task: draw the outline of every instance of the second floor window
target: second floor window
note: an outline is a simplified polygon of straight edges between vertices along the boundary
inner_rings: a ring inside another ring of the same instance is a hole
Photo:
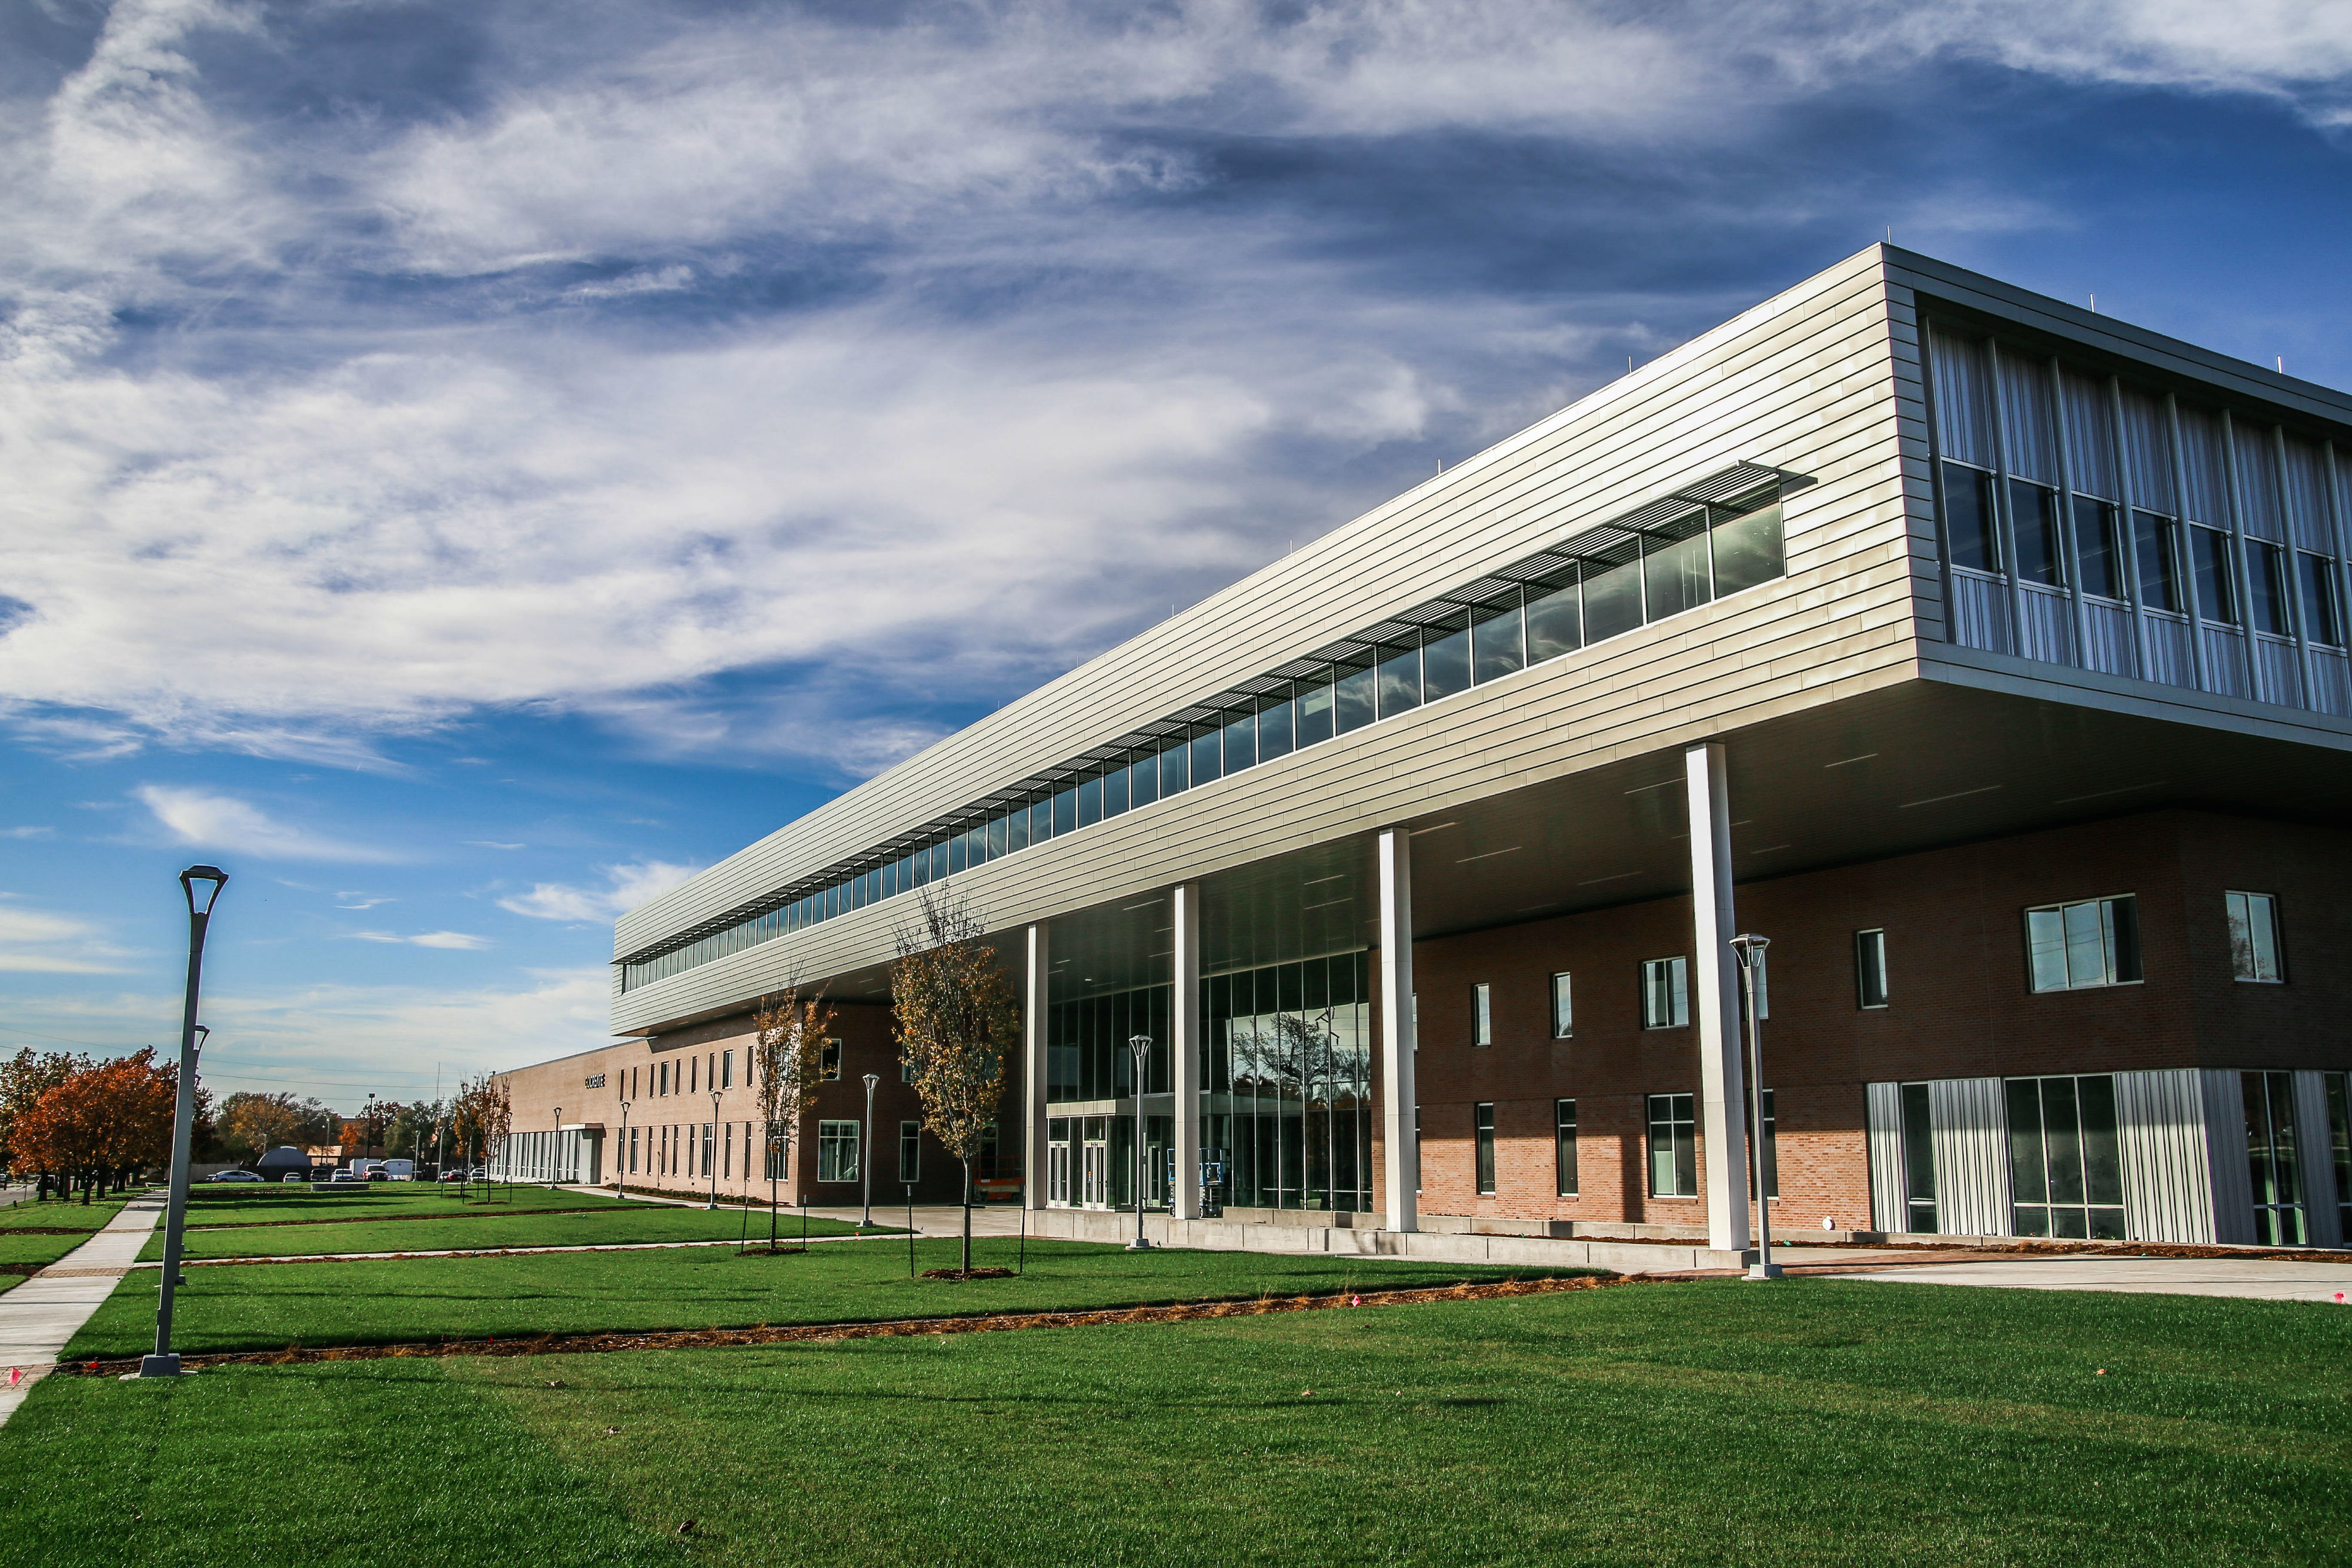
[[[2232,891],[2225,894],[2234,977],[2240,981],[2257,983],[2280,983],[2284,980],[2279,951],[2275,899],[2272,894]]]
[[[1550,976],[1552,1032],[1555,1039],[1571,1038],[1573,1031],[1572,978],[1569,972],[1559,972]]]
[[[2036,993],[2139,982],[2142,977],[2135,896],[2129,894],[2031,908],[2025,913],[2032,988]]]
[[[1472,1045],[1480,1047],[1492,1046],[1493,1040],[1490,985],[1482,981],[1472,986]]]
[[[820,1061],[820,1079],[826,1081],[839,1081],[843,1074],[843,1041],[838,1039],[827,1039],[822,1048]]]
[[[1884,1009],[1888,1005],[1888,991],[1885,934],[1882,928],[1857,931],[1854,936],[1857,1006],[1864,1010]]]
[[[1641,967],[1642,1022],[1643,1029],[1684,1028],[1688,1022],[1687,976],[1685,956],[1677,956],[1643,961]]]

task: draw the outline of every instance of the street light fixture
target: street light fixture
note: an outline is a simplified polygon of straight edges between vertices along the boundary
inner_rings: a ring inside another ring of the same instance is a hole
[[[1747,1278],[1756,1280],[1781,1278],[1783,1268],[1771,1260],[1768,1188],[1766,1180],[1760,1029],[1757,1005],[1756,979],[1770,939],[1756,934],[1742,934],[1729,939],[1741,968],[1743,1009],[1748,1049],[1750,1163],[1757,1214],[1758,1260],[1750,1268]]]
[[[1130,1037],[1129,1045],[1134,1063],[1132,1088],[1135,1104],[1135,1140],[1134,1192],[1137,1218],[1136,1237],[1126,1248],[1129,1250],[1150,1250],[1153,1247],[1144,1235],[1145,1120],[1143,1101],[1150,1054],[1154,1041],[1147,1033]]]
[[[168,1189],[165,1242],[153,1354],[142,1358],[140,1377],[180,1375],[180,1359],[170,1348],[175,1291],[178,1284],[188,1188],[199,1031],[209,1034],[196,1020],[200,987],[202,953],[210,914],[229,876],[217,867],[199,864],[185,869],[179,876],[190,914],[189,954],[184,991],[183,1032],[175,1099],[172,1163]]]
[[[864,1230],[872,1228],[871,1211],[872,1142],[874,1097],[880,1080],[878,1074],[868,1072],[862,1079],[866,1091],[866,1104],[864,1143],[860,1160],[863,1211],[859,1229]]]
[[[621,1117],[619,1135],[614,1148],[614,1183],[616,1193],[625,1194],[627,1170],[625,1164],[629,1145],[627,1118],[632,1104],[627,1099],[618,1102]]]
[[[558,1167],[562,1124],[562,1106],[553,1107],[553,1120],[554,1127],[549,1151],[550,1177],[549,1184],[551,1191],[556,1190],[558,1186]]]
[[[709,1196],[706,1205],[706,1210],[716,1210],[717,1164],[711,1157],[711,1145],[715,1140],[722,1092],[714,1088],[709,1092],[713,1108],[713,1120],[707,1127],[702,1154],[710,1182]]]

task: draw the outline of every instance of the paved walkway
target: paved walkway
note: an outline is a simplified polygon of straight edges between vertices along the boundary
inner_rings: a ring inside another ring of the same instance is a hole
[[[1839,1271],[1839,1277],[1864,1281],[2058,1290],[2179,1294],[2269,1300],[2352,1303],[2352,1264],[2265,1259],[2147,1259],[2078,1256],[1905,1265],[1900,1267]]]
[[[0,1297],[0,1426],[12,1416],[34,1383],[55,1365],[59,1353],[135,1264],[136,1258],[164,1211],[164,1196],[161,1193],[133,1199],[89,1241]],[[5,1381],[20,1369],[23,1375],[12,1388]]]

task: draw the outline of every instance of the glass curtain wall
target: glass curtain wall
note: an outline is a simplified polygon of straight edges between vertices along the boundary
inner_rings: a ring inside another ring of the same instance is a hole
[[[2255,1235],[2258,1245],[2299,1246],[2308,1241],[2298,1160],[2291,1073],[2250,1071],[2242,1074],[2243,1111],[2248,1145]]]
[[[1358,952],[1215,976],[1204,980],[1204,1158],[1224,1158],[1228,1178],[1223,1200],[1229,1207],[1358,1212],[1370,1209],[1372,1110],[1370,955]]]
[[[2101,1075],[2008,1080],[2007,1088],[2015,1234],[2019,1236],[2108,1239],[2126,1239],[2113,1077]]]

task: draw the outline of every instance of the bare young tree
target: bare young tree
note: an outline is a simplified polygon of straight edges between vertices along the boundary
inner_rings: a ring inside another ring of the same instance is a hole
[[[763,1000],[754,1016],[756,1033],[751,1054],[751,1075],[763,1124],[771,1182],[771,1253],[777,1249],[778,1180],[788,1166],[797,1129],[814,1103],[824,1037],[835,1015],[821,992],[812,997],[802,997],[796,984],[789,984],[781,994]]]
[[[1013,985],[962,899],[944,890],[920,889],[919,922],[894,934],[898,956],[892,970],[892,994],[900,1056],[922,1105],[925,1125],[960,1162],[963,1172],[961,1272],[971,1270],[972,1164],[996,1115],[1005,1084],[1005,1059],[1017,1047],[1021,1019]]]
[[[469,1145],[475,1148],[486,1170],[491,1158],[506,1141],[511,1130],[512,1110],[504,1083],[487,1075],[461,1085],[453,1108],[453,1119],[461,1154]]]

